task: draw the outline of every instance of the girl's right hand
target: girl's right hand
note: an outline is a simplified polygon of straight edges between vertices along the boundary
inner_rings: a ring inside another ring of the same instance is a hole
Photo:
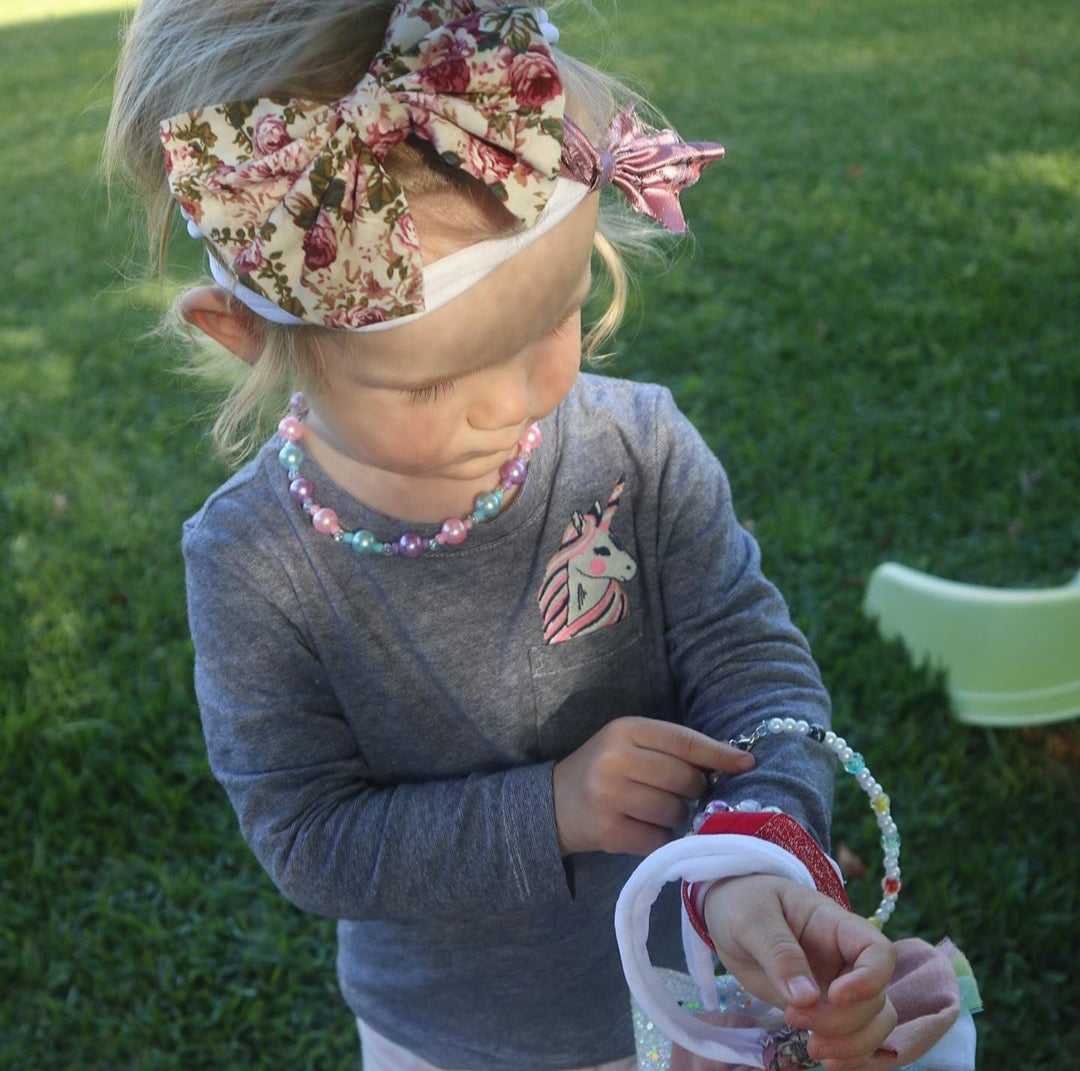
[[[671,840],[688,819],[688,802],[702,796],[707,788],[706,771],[745,772],[755,766],[752,755],[679,724],[641,717],[625,717],[609,722],[579,748],[554,766],[553,783],[555,814],[560,849],[563,855],[586,850],[644,856]]]
[[[811,1031],[808,1052],[829,1071],[854,1071],[858,1068],[892,1066],[897,1052],[880,1048],[897,1024],[897,1013],[885,993],[897,960],[894,945],[867,921],[820,893],[788,879],[766,874],[750,874],[715,883],[706,894],[702,910],[721,963],[750,993],[784,1011],[788,1025]]]

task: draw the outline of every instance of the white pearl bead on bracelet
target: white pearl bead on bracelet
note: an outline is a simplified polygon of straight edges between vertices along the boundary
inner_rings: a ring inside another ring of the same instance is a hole
[[[882,928],[894,912],[901,887],[899,857],[901,840],[896,823],[892,816],[890,798],[872,775],[862,755],[852,749],[843,738],[822,726],[791,718],[774,717],[763,722],[748,735],[731,740],[730,745],[749,752],[763,737],[796,734],[805,736],[831,751],[842,768],[853,777],[866,794],[881,834],[880,842],[883,852],[884,874],[881,885],[884,894],[877,908],[867,921]],[[755,801],[744,801],[737,809],[774,810],[760,807]]]

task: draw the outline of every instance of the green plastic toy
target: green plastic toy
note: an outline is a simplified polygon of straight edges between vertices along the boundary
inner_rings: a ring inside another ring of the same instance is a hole
[[[948,581],[889,561],[873,570],[866,593],[863,610],[876,620],[884,638],[901,638],[915,662],[944,670],[948,692],[958,721],[987,726],[1020,726],[1061,721],[1080,715],[1080,573],[1062,587],[1031,590],[994,588]]]

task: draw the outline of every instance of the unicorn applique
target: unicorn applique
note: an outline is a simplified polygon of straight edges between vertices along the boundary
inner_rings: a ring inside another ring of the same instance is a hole
[[[575,510],[563,534],[560,548],[548,562],[538,598],[543,617],[545,643],[556,644],[611,626],[624,619],[629,614],[629,599],[621,584],[630,580],[637,574],[637,563],[616,541],[610,529],[626,479],[620,476],[602,509],[599,500],[584,514]]]

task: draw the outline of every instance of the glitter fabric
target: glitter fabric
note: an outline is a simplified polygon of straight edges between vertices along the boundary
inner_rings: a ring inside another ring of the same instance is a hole
[[[672,1044],[635,1001],[631,1006],[639,1071],[671,1071]],[[760,1025],[775,1023],[782,1026],[782,1016],[777,1010],[747,993],[733,976],[723,975],[716,978],[717,1005],[720,1012],[735,1012],[755,1016]],[[673,970],[657,969],[657,973],[682,1008],[692,1013],[701,1010],[701,998],[696,985],[688,975]]]

